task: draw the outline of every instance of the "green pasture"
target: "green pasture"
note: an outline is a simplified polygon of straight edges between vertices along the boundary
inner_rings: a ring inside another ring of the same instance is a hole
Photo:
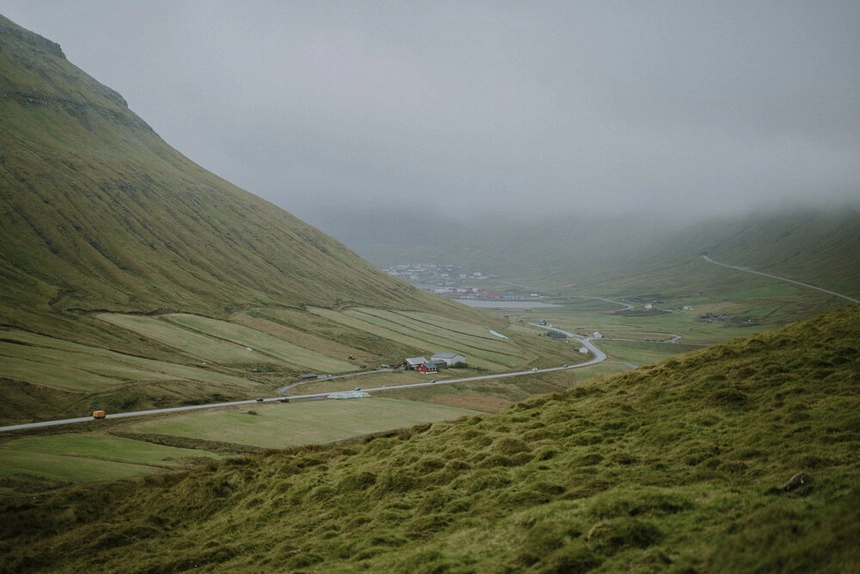
[[[312,369],[327,372],[340,372],[353,370],[354,366],[349,362],[332,358],[288,342],[268,334],[239,324],[188,314],[172,314],[165,317],[170,321],[201,333],[235,343],[246,348],[251,348],[254,356],[267,355],[289,364],[296,366],[298,370]]]
[[[228,365],[232,364],[263,363],[279,364],[276,359],[258,353],[252,356],[246,349],[247,345],[242,345],[194,331],[156,317],[115,314],[102,314],[97,317],[103,321],[125,328],[184,353],[208,362]]]
[[[297,346],[327,357],[334,357],[343,358],[352,355],[362,355],[354,346],[341,341],[333,340],[326,337],[334,335],[330,330],[319,329],[311,325],[303,325],[304,330],[285,324],[285,318],[279,309],[256,309],[251,311],[236,314],[230,317],[230,321],[267,334]],[[301,312],[301,320],[310,322],[318,317],[309,313]],[[343,335],[342,331],[336,334]]]
[[[658,361],[673,355],[701,348],[700,346],[693,346],[681,344],[665,343],[655,343],[635,341],[610,341],[602,340],[595,343],[608,355],[608,359],[626,362],[639,366]]]
[[[316,307],[305,310],[256,308],[232,317],[231,321],[239,322],[294,342],[328,356],[342,358],[355,355],[357,361],[364,361],[372,363],[390,363],[415,354],[415,346],[387,338],[376,336],[364,330],[351,327],[340,320],[336,320],[317,312]],[[333,312],[333,316],[342,319],[337,312]]]
[[[465,356],[475,356],[510,367],[523,362],[525,354],[510,341],[493,336],[488,328],[482,328],[424,314],[419,318],[410,313],[403,313],[362,308],[349,311],[347,313],[375,325],[384,326],[404,334],[419,333],[429,344],[433,345],[433,350],[443,351],[454,349]]]
[[[236,443],[274,449],[333,442],[368,434],[410,427],[417,424],[454,419],[476,413],[470,410],[405,400],[378,398],[354,399],[261,404],[239,409],[222,409],[178,415],[133,424],[126,428],[127,432],[173,435],[206,440]]]
[[[354,311],[377,316],[387,320],[394,324],[401,324],[420,332],[424,329],[446,335],[451,335],[472,337],[478,340],[487,340],[498,343],[498,339],[489,334],[489,327],[465,322],[450,318],[423,312],[413,311],[408,312],[383,310],[368,308],[361,308]]]
[[[623,309],[624,305],[620,303],[615,303],[610,300],[605,300],[600,298],[587,296],[571,296],[553,300],[552,303],[558,305],[563,305],[564,309],[575,311],[579,313],[604,313],[615,312]],[[533,315],[542,315],[544,311],[553,312],[557,308],[541,308],[533,311]]]
[[[592,379],[604,376],[609,376],[631,370],[630,366],[611,360],[579,369],[567,371],[573,378],[576,383],[580,383]]]
[[[12,379],[24,381],[54,388],[73,389],[91,392],[105,389],[115,386],[118,382],[116,375],[130,376],[143,374],[131,369],[119,374],[115,369],[112,377],[97,371],[108,370],[108,367],[117,365],[108,363],[105,358],[98,358],[87,355],[78,355],[52,349],[22,347],[4,342],[0,342],[0,363],[2,367],[3,376]],[[159,378],[154,375],[151,379]]]
[[[247,384],[242,379],[202,369],[133,356],[34,334],[11,330],[3,332],[3,339],[0,343],[0,364],[5,377],[50,387],[89,392],[96,392],[129,382],[151,382],[192,379],[221,384]]]
[[[222,459],[221,455],[195,450],[157,445],[130,439],[96,434],[62,434],[52,436],[30,437],[10,440],[0,445],[0,476],[29,475],[56,481],[76,483],[118,479],[150,474],[168,469],[175,469],[186,465],[190,458],[203,456]]]
[[[756,303],[772,299],[796,296],[807,289],[775,279],[765,278],[763,284],[757,284],[753,281],[748,281],[750,277],[756,278],[760,276],[744,273],[744,283],[739,282],[738,288],[722,292],[712,298],[713,301],[740,302],[746,307],[750,307],[750,303]]]
[[[544,319],[554,327],[583,336],[588,336],[597,330],[607,339],[631,339],[643,341],[666,341],[677,335],[681,336],[680,342],[692,344],[715,344],[739,336],[746,336],[769,329],[770,326],[719,321],[709,323],[696,320],[698,316],[707,312],[718,313],[729,312],[725,309],[714,307],[694,306],[694,310],[662,312],[658,310],[645,313],[639,305],[639,312],[633,313],[609,312],[584,312],[579,310],[575,304],[571,306],[565,305],[561,307],[541,310],[541,314],[525,313],[510,313],[512,320],[526,324],[536,324],[540,319]],[[763,312],[769,312],[774,306],[770,306]],[[749,313],[743,316],[753,316]]]
[[[394,341],[399,344],[416,349],[428,349],[428,341],[421,337],[419,333],[404,333],[393,329],[387,325],[381,325],[372,323],[359,316],[357,317],[352,314],[319,308],[311,308],[311,312],[331,321],[342,324],[357,331],[363,331],[375,336]]]
[[[353,329],[364,331],[375,336],[382,337],[427,353],[448,351],[463,354],[471,365],[491,369],[508,368],[534,359],[534,355],[524,352],[522,348],[511,340],[503,340],[491,335],[488,327],[484,333],[473,326],[427,314],[399,313],[363,308],[340,312],[314,308],[312,311],[326,318],[343,324]]]
[[[370,399],[314,401],[253,405],[249,408],[198,411],[140,422],[118,421],[111,428],[132,436],[136,433],[153,434],[240,444],[273,449],[333,442],[373,433],[411,427],[417,424],[454,419],[475,414],[472,410],[405,400],[374,398]],[[0,444],[0,477],[31,476],[54,481],[78,483],[120,479],[184,467],[202,457],[223,458],[223,455],[201,450],[159,445],[131,438],[91,433],[66,433],[54,435],[10,439]]]
[[[148,338],[210,363],[229,366],[238,365],[244,366],[253,365],[268,367],[281,366],[295,371],[306,370],[319,370],[329,372],[337,372],[354,369],[354,364],[331,358],[335,353],[321,353],[316,349],[309,349],[279,336],[291,330],[261,319],[245,318],[255,326],[237,324],[189,315],[168,315],[163,318],[115,314],[101,314],[100,319],[133,331]],[[303,340],[319,343],[312,336],[304,335]],[[349,354],[344,349],[337,349],[337,357]],[[268,327],[268,331],[262,331],[253,327],[260,326]],[[293,333],[293,339],[299,338]]]

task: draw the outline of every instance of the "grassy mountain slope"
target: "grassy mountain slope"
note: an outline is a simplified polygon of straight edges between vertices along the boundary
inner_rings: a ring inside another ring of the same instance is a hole
[[[352,306],[401,311],[411,310],[500,329],[499,320],[422,292],[374,267],[330,237],[275,206],[213,175],[168,146],[146,123],[129,110],[123,98],[67,61],[58,45],[0,17],[0,319],[0,382],[3,392],[0,422],[19,422],[86,413],[91,408],[130,409],[249,397],[278,388],[273,376],[253,375],[263,370],[286,378],[305,370],[341,370],[348,354],[383,363],[424,351],[354,329],[329,325],[326,336],[300,336],[321,323],[308,307],[342,310]],[[104,320],[112,314],[164,317],[187,314],[244,324],[261,314],[279,317],[242,334],[296,351],[292,358],[282,349],[257,357],[246,354],[247,341],[219,338],[218,333],[187,333],[198,345],[182,342],[179,334],[164,339],[128,326],[132,320]],[[323,352],[296,346],[304,343]]]
[[[857,263],[860,247],[860,208],[847,206],[840,210],[793,209],[770,215],[758,214],[731,223],[713,221],[704,235],[710,239],[703,247],[714,258],[768,273],[811,284],[823,283],[823,287],[860,299],[860,267]]]
[[[302,449],[212,463],[196,471],[131,482],[92,485],[6,499],[0,546],[3,570],[71,572],[89,568],[143,572],[235,570],[329,572],[538,572],[637,571],[733,572],[745,571],[844,572],[860,570],[860,492],[858,388],[860,305],[804,322],[687,354],[615,377],[592,380],[567,391],[526,400],[502,413],[416,427],[407,432],[336,447]]]
[[[141,312],[169,309],[219,315],[250,305],[300,306],[357,303],[381,307],[415,307],[430,305],[430,299],[379,271],[329,237],[287,213],[209,173],[166,145],[148,126],[127,108],[122,98],[66,61],[57,45],[0,18],[0,119],[0,191],[2,258],[0,262],[0,321],[17,326],[34,327],[50,317],[59,321],[65,313],[98,309]]]

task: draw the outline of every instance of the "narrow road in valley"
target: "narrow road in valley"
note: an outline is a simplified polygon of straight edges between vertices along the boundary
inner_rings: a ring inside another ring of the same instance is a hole
[[[592,358],[582,363],[555,367],[485,375],[453,379],[431,380],[424,382],[359,389],[367,393],[375,392],[425,387],[429,386],[470,382],[533,375],[570,369],[586,367],[606,360],[606,355],[592,343],[590,338],[579,339],[576,335],[558,329],[554,329],[578,341],[590,351]],[[201,409],[231,407],[289,400],[302,400],[325,399],[336,391],[329,391],[322,393],[281,396],[268,398],[186,406],[131,412],[107,414],[106,419],[112,419],[191,411]],[[75,418],[14,425],[0,427],[0,432],[23,430],[95,421],[91,416]],[[366,375],[372,372],[356,374]],[[540,327],[552,329],[552,327]]]
[[[851,297],[812,285],[781,277],[765,273],[752,270],[745,267],[731,265],[715,261],[706,255],[701,256],[708,262],[717,265],[770,278],[781,281],[816,290],[845,299],[851,302],[858,303],[860,301]]]
[[[606,354],[593,344],[593,339],[589,337],[581,338],[577,335],[549,325],[542,325],[530,323],[530,325],[544,329],[551,330],[562,334],[569,338],[574,339],[587,348],[593,356],[593,358],[586,362],[575,365],[575,367],[581,367],[590,365],[607,360]]]

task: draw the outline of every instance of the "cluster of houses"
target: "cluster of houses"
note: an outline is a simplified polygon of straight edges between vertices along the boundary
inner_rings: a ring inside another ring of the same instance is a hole
[[[448,287],[432,290],[435,294],[454,299],[502,300],[521,300],[525,298],[514,291],[496,292],[486,290],[473,287]],[[531,297],[537,297],[537,294],[532,294]]]
[[[444,352],[446,353],[435,353],[429,360],[422,356],[406,358],[401,364],[396,367],[423,373],[434,373],[438,372],[439,367],[453,367],[461,364],[465,364],[466,361],[464,356],[459,354]]]

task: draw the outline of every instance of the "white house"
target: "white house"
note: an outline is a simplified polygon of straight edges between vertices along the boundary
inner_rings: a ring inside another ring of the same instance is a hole
[[[450,367],[459,363],[466,363],[465,357],[459,354],[451,353],[445,353],[437,353],[432,356],[431,361],[436,364],[444,364]]]

